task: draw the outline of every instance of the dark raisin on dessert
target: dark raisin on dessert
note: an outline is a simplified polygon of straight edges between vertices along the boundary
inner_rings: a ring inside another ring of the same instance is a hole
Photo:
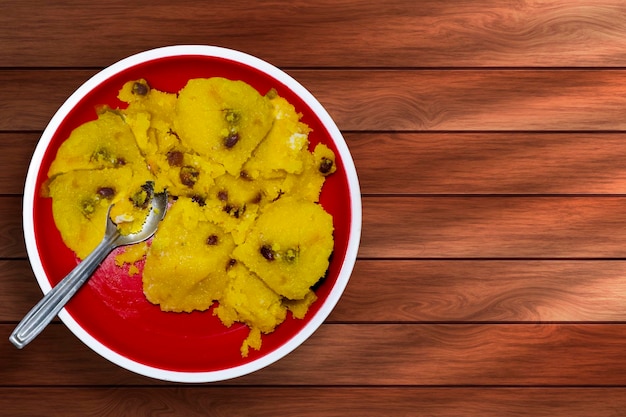
[[[133,84],[132,93],[139,96],[146,96],[148,93],[150,89],[148,85],[142,82],[137,81]]]
[[[182,152],[173,150],[167,153],[167,160],[168,164],[172,167],[179,167],[183,165],[184,155]]]
[[[232,216],[238,219],[239,218],[244,214],[245,210],[245,205],[243,206],[238,206],[230,204],[226,204],[223,208],[223,211]]]
[[[319,167],[319,172],[325,175],[326,175],[330,173],[333,167],[334,162],[331,159],[324,157],[321,160]]]
[[[227,263],[226,267],[226,271],[227,271],[236,265],[237,261],[236,260],[231,258]]]
[[[207,245],[214,246],[218,244],[219,240],[217,235],[213,234],[209,236],[208,237],[206,241]]]
[[[217,195],[218,200],[223,201],[227,201],[228,199],[228,193],[226,190],[222,190],[218,192]]]
[[[110,187],[100,187],[96,192],[97,195],[103,198],[107,199],[111,199],[115,195],[115,191],[114,188]]]
[[[192,201],[196,203],[201,207],[205,206],[206,205],[206,201],[205,198],[199,195],[193,195],[191,198]]]
[[[232,148],[236,145],[239,140],[239,134],[235,132],[234,133],[230,133],[225,139],[224,137],[224,145],[227,149],[231,149]]]
[[[276,258],[276,254],[275,252],[270,245],[265,245],[261,246],[260,251],[261,255],[267,260],[270,261],[274,261]]]
[[[242,180],[249,181],[253,181],[253,179],[250,175],[246,170],[242,170],[240,173],[240,177]]]
[[[200,174],[196,168],[192,166],[183,166],[180,171],[179,177],[182,184],[190,188],[194,186],[197,181]]]

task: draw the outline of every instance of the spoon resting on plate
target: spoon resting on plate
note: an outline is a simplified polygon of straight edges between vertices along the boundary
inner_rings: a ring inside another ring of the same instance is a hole
[[[15,328],[9,339],[17,348],[21,349],[34,339],[52,320],[87,280],[111,251],[120,246],[128,245],[144,241],[151,237],[156,231],[159,223],[165,215],[167,208],[167,192],[153,194],[150,204],[150,211],[140,231],[132,234],[122,235],[119,231],[116,224],[112,221],[109,214],[113,206],[110,206],[107,215],[105,236],[95,249],[37,303]]]

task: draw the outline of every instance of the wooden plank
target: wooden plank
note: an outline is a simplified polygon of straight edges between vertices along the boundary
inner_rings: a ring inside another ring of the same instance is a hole
[[[626,199],[622,197],[461,197],[367,197],[363,199],[363,227],[359,256],[365,258],[536,258],[544,259],[565,258],[601,258],[606,259],[626,257]]]
[[[27,346],[20,350],[16,348],[7,340],[17,323],[5,324],[0,324],[0,339],[7,342],[0,344],[0,386],[4,387],[36,385],[47,386],[66,386],[144,384],[154,384],[159,382],[132,373],[116,366],[91,350],[72,334],[59,320],[47,326],[36,339]]]
[[[26,257],[26,249],[24,241],[24,235],[22,223],[22,198],[15,196],[0,197],[0,258],[22,258]]]
[[[0,101],[3,110],[0,114],[0,131],[43,131],[50,120],[67,98],[97,71],[93,70],[53,70],[40,69],[36,70],[0,70]]]
[[[2,260],[0,263],[0,322],[12,321],[17,322],[27,313],[28,309],[32,306],[43,296],[38,284],[27,260]]]
[[[572,194],[623,194],[626,190],[626,169],[613,161],[626,153],[626,144],[621,133],[553,133],[517,132],[443,133],[439,132],[393,133],[348,132],[344,135],[356,165],[362,193],[367,195],[378,194]],[[29,161],[40,136],[39,132],[26,133],[0,132],[0,144],[4,149],[0,156],[0,194],[21,194]]]
[[[388,324],[352,325],[325,325],[302,346],[287,357],[262,371],[239,379],[236,383],[265,384],[274,383],[304,385],[426,385],[465,386],[488,385],[545,386],[556,385],[579,386],[598,386],[623,385],[626,381],[626,364],[623,353],[626,342],[623,324],[573,325],[534,324],[492,325],[479,324],[445,325],[408,325]]]
[[[280,66],[382,67],[449,66],[615,66],[626,66],[626,8],[619,0],[587,1],[564,1],[503,3],[496,0],[459,0],[444,2],[433,0],[388,0],[383,7],[373,1],[357,0],[292,1],[288,6],[274,1],[249,2],[237,0],[206,5],[188,1],[175,3],[162,0],[139,0],[132,3],[117,0],[101,3],[79,0],[52,3],[41,0],[28,0],[11,5],[10,12],[0,15],[0,54],[3,66],[23,67],[56,66],[105,66],[138,51],[169,44],[214,44],[247,51]],[[97,36],[84,36],[93,32],[94,24],[88,16],[98,16]]]
[[[409,131],[417,130],[440,131],[516,131],[521,130],[574,131],[623,130],[626,126],[622,111],[626,103],[626,72],[617,70],[432,70],[398,71],[389,70],[369,71],[289,71],[321,101],[343,130]]]
[[[626,106],[626,70],[573,70],[373,70],[369,71],[347,70],[289,70],[291,74],[313,93],[326,108],[342,130],[355,131],[528,131],[534,130],[557,131],[621,131],[626,129],[626,120],[623,116],[623,110]],[[33,70],[26,71],[0,70],[0,100],[3,104],[3,110],[0,114],[0,131],[26,130],[41,131],[69,95],[95,72],[90,70]]]
[[[150,415],[158,410],[167,410],[172,415],[191,417],[234,417],[243,416],[272,417],[277,415],[315,417],[357,415],[363,417],[396,416],[438,416],[442,417],[473,416],[495,417],[532,415],[536,417],[609,417],[626,407],[626,393],[624,388],[538,388],[517,389],[511,388],[435,388],[421,387],[413,388],[307,387],[291,388],[269,387],[236,388],[230,387],[104,388],[62,388],[46,388],[0,389],[0,405],[7,415],[17,417],[38,415],[70,417],[82,417],[98,410],[99,417],[137,417]],[[70,398],[73,405],[67,405]]]
[[[626,261],[382,261],[358,260],[347,289],[327,321],[333,323],[412,322],[511,322],[556,321],[573,322],[626,322],[626,286]],[[23,260],[0,261],[0,322],[17,322],[42,296],[28,262]]]
[[[255,373],[221,383],[228,385],[265,386],[554,386],[582,387],[626,386],[626,359],[623,352],[626,347],[626,324],[375,324],[324,324],[300,347],[281,360]],[[61,324],[52,324],[32,343],[23,350],[18,350],[8,343],[0,345],[0,386],[62,386],[163,385],[167,383],[135,375],[108,362],[91,351]],[[10,324],[0,324],[0,337],[8,337],[14,326]]]
[[[400,322],[504,322],[562,321],[566,322],[599,321],[626,321],[626,279],[626,261],[379,261],[359,260],[344,294],[327,321],[335,323]]]
[[[431,197],[363,197],[363,228],[359,256],[365,258],[536,258],[545,259],[598,258],[603,259],[626,258],[626,197],[506,197],[461,196]],[[22,258],[26,256],[22,227],[21,200],[18,196],[0,197],[0,258]]]
[[[0,153],[0,194],[23,194],[25,180],[31,157],[40,135],[36,133],[0,133],[0,145],[3,149]]]
[[[621,133],[550,133],[522,132],[438,133],[434,132],[412,133],[357,133],[349,132],[345,136],[354,159],[358,174],[362,193],[367,194],[588,194],[612,193],[621,194],[626,192],[626,170],[614,160],[626,155],[626,144]]]

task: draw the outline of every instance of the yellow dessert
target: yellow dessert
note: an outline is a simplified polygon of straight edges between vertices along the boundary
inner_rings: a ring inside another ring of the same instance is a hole
[[[268,98],[259,94],[254,88],[242,81],[232,81],[217,77],[206,79],[193,79],[179,92],[174,127],[184,145],[197,153],[223,165],[231,175],[239,175],[241,168],[270,129],[273,121],[271,104]]]
[[[181,313],[207,310],[215,305],[214,313],[227,327],[238,321],[249,326],[250,332],[241,347],[241,354],[246,357],[251,349],[260,349],[263,334],[271,333],[289,315],[301,320],[317,297],[312,288],[326,273],[333,248],[333,219],[319,203],[319,196],[326,177],[336,171],[335,155],[328,147],[319,144],[311,151],[308,137],[310,130],[292,104],[272,90],[262,95],[246,83],[223,78],[191,79],[181,91],[169,93],[154,89],[143,79],[126,82],[117,96],[128,105],[122,109],[102,108],[97,119],[78,127],[62,145],[50,168],[45,193],[53,199],[53,216],[65,243],[82,259],[101,241],[108,207],[113,205],[110,215],[124,234],[139,230],[151,193],[166,190],[171,198],[168,212],[151,242],[129,247],[116,257],[118,267],[129,266],[128,274],[138,274],[137,261],[146,259],[141,278],[145,297],[164,311]]]
[[[303,299],[311,288],[326,272],[333,247],[332,231],[333,231],[332,217],[319,205],[305,200],[292,197],[283,197],[265,208],[256,221],[243,244],[239,245],[233,252],[234,257],[245,264],[249,269],[255,273],[274,291],[281,296],[294,300]]]
[[[186,312],[208,309],[217,300],[221,299],[227,280],[227,274],[234,245],[231,236],[227,234],[215,223],[208,221],[201,206],[187,197],[180,197],[171,207],[161,224],[149,250],[143,273],[143,282],[144,292],[149,301],[160,305],[163,311]]]
[[[113,111],[104,110],[96,120],[88,122],[76,128],[60,147],[55,158],[48,171],[49,178],[64,172],[79,170],[94,170],[138,164],[136,170],[141,170],[145,165],[144,160],[138,148],[133,133],[120,114]]]
[[[57,226],[66,245],[73,250],[80,259],[86,257],[100,242],[104,236],[106,220],[109,206],[114,204],[110,214],[122,232],[126,234],[134,232],[140,229],[147,214],[148,206],[143,204],[136,206],[129,201],[135,196],[144,194],[144,178],[135,176],[133,170],[127,166],[114,169],[109,168],[100,170],[86,171],[71,171],[58,175],[48,184],[48,193],[52,198],[53,217]]]

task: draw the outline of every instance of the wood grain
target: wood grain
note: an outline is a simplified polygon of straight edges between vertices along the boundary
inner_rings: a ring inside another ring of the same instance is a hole
[[[21,194],[23,193],[26,176],[31,158],[40,134],[11,132],[7,134],[0,133],[0,145],[3,149],[0,153],[0,185],[0,195],[13,194]]]
[[[41,0],[28,0],[14,4],[0,18],[0,54],[3,58],[1,65],[15,67],[35,67],[106,66],[130,54],[162,45],[195,43],[220,45],[252,53],[280,66],[370,67],[533,66],[606,66],[623,67],[626,63],[626,10],[624,4],[618,0],[586,1],[532,1],[500,2],[495,0],[415,1],[398,0],[386,1],[384,6],[365,0],[292,1],[287,5],[274,1],[247,2],[243,0],[205,3],[136,0],[132,4],[122,0],[111,0],[103,4],[80,0],[52,3]],[[96,30],[98,36],[84,36]]]
[[[34,305],[43,295],[38,285],[29,263],[25,260],[2,260],[0,263],[0,322],[12,321],[16,323],[27,313],[28,309]]]
[[[614,164],[615,159],[626,154],[626,145],[622,133],[549,133],[523,132],[437,133],[433,132],[411,133],[357,133],[349,132],[345,136],[356,166],[362,193],[369,195],[376,194],[570,194],[624,194],[626,190],[626,168],[621,164]]]
[[[422,261],[399,261],[359,260],[344,294],[327,321],[334,323],[421,322],[529,322],[538,321],[593,322],[626,321],[626,261],[454,261],[444,260]]]
[[[270,383],[342,385],[418,385],[473,386],[480,385],[517,386],[550,385],[584,386],[623,386],[626,381],[626,362],[623,358],[623,350],[626,345],[626,337],[622,324],[583,324],[569,325],[539,324],[487,325],[483,324],[419,325],[396,324],[342,325],[325,325],[300,348],[287,357],[261,372],[242,377],[239,383]]]
[[[143,417],[164,414],[191,417],[247,417],[251,415],[259,417],[273,417],[277,415],[308,417],[357,415],[361,417],[394,416],[405,417],[417,415],[424,416],[456,417],[460,415],[492,417],[528,415],[530,409],[535,417],[613,417],[626,406],[626,393],[623,388],[524,388],[496,388],[482,389],[462,387],[431,388],[425,387],[408,388],[312,387],[289,388],[273,387],[191,387],[187,388],[173,387],[155,389],[119,387],[103,388],[86,387],[80,388],[48,388],[0,389],[0,395],[7,404],[3,411],[13,417],[29,417],[33,415],[45,415],[51,417],[83,417],[97,411],[99,417]]]
[[[613,162],[620,155],[626,155],[626,143],[621,132],[609,133],[553,133],[519,132],[442,133],[436,132],[404,133],[382,132],[347,132],[345,137],[357,168],[362,193],[366,195],[449,194],[626,194],[626,168]],[[0,194],[22,194],[28,164],[41,133],[0,132],[0,144],[4,150],[0,155]]]
[[[352,70],[305,69],[287,71],[313,93],[334,119],[340,129],[351,131],[552,131],[621,131],[626,129],[626,121],[623,110],[626,105],[626,73],[619,70],[598,69],[494,70]],[[3,110],[0,114],[0,131],[41,131],[66,98],[96,71],[90,70],[0,70],[0,100],[3,104]]]
[[[327,323],[371,323],[386,322],[405,323],[428,322],[534,322],[538,321],[557,322],[626,322],[626,261],[446,261],[397,261],[359,260],[345,292],[328,319]],[[18,322],[26,311],[40,299],[41,293],[28,261],[22,260],[0,261],[0,322]]]
[[[626,344],[626,324],[324,324],[299,348],[271,366],[249,375],[213,385],[264,386],[498,386],[536,386],[601,387],[626,385],[626,359],[623,354]],[[8,343],[0,344],[0,385],[4,387],[49,386],[167,385],[167,383],[139,376],[120,368],[100,357],[72,335],[62,324],[52,324],[35,341],[23,350],[18,350]],[[13,325],[0,324],[0,337],[7,337],[13,329]]]
[[[623,71],[601,70],[426,70],[406,71],[388,70],[366,71],[289,71],[292,75],[311,90],[335,119],[340,128],[345,130],[408,131],[529,131],[584,131],[623,130],[626,126],[623,109],[626,104],[626,75]]]
[[[22,197],[12,196],[10,197],[0,197],[0,258],[24,258],[26,255],[26,249],[24,241],[24,235],[22,225]]]
[[[363,199],[363,230],[359,255],[364,258],[438,258],[537,258],[544,259],[567,258],[624,258],[626,254],[626,200],[622,197],[478,197],[369,197]]]

